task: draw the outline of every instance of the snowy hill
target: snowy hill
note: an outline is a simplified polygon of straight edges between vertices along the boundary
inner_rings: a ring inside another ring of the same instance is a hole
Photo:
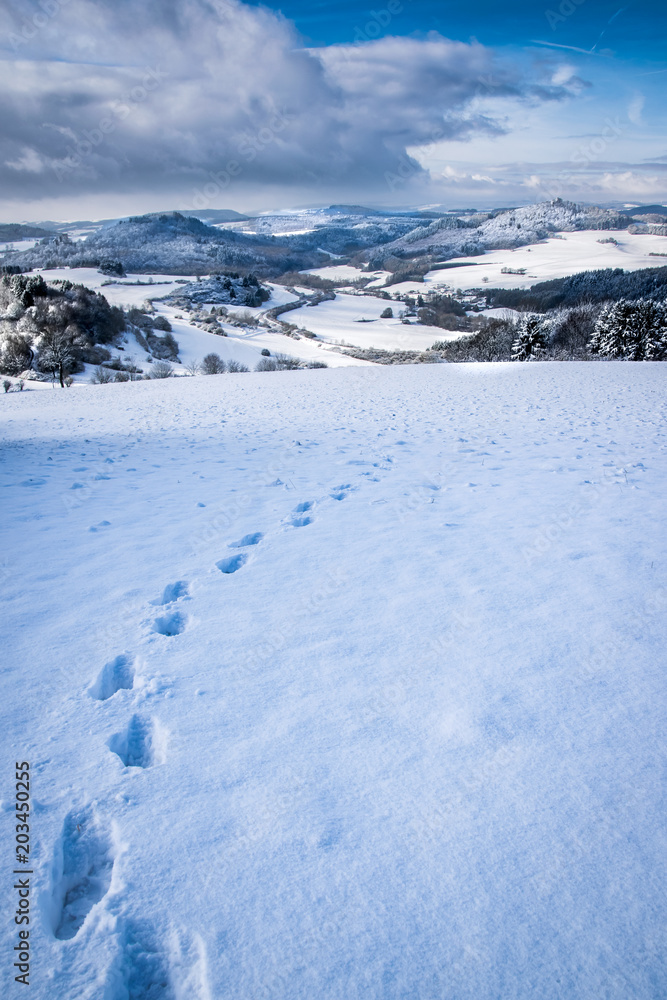
[[[487,250],[510,249],[538,242],[554,232],[570,232],[584,230],[623,229],[629,225],[629,218],[615,211],[591,207],[582,207],[559,200],[521,208],[506,210],[485,219],[453,219],[449,217],[437,220],[425,229],[418,229],[366,256],[373,266],[379,266],[388,255],[405,256],[432,254],[447,259],[458,256],[470,256],[483,253]]]
[[[30,763],[31,997],[35,1000],[407,1000],[653,999],[667,994],[660,938],[667,916],[663,835],[667,536],[664,531],[666,437],[664,365],[548,364],[466,365],[253,374],[8,394],[2,398],[3,661],[0,720],[9,758]],[[5,782],[1,836],[4,859],[15,857],[13,784]],[[5,957],[17,944],[17,927],[7,918],[0,933]]]
[[[2,263],[27,268],[68,266],[73,267],[94,266],[106,260],[119,261],[125,269],[141,273],[194,274],[229,268],[275,273],[300,267],[306,259],[316,262],[325,260],[322,254],[295,254],[287,247],[278,245],[270,240],[209,226],[195,218],[172,213],[164,215],[149,215],[131,218],[93,232],[85,241],[75,242],[64,234],[42,242],[24,253],[8,255]]]
[[[0,241],[5,242],[11,242],[23,240],[44,238],[50,235],[50,232],[38,226],[21,224],[0,224]]]
[[[10,252],[3,257],[3,264],[25,269],[41,267],[94,267],[105,261],[119,261],[126,270],[145,273],[204,274],[217,269],[255,271],[263,277],[320,266],[332,257],[364,259],[374,268],[382,267],[387,258],[431,255],[444,260],[462,256],[482,255],[486,250],[513,249],[541,241],[556,232],[627,229],[630,225],[635,232],[663,235],[664,226],[634,220],[630,215],[606,209],[579,206],[559,200],[526,207],[483,213],[440,214],[432,212],[392,213],[355,206],[335,205],[328,208],[266,214],[252,218],[226,210],[212,210],[188,217],[177,212],[147,215],[75,229],[69,234],[64,231],[24,252]]]

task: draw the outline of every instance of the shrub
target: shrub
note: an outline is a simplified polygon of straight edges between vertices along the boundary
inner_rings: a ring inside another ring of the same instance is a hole
[[[210,353],[203,358],[202,365],[203,374],[220,374],[226,372],[226,367],[225,363],[217,353]]]
[[[258,326],[258,318],[252,313],[246,309],[238,312],[232,316],[230,321],[235,325],[254,326]]]
[[[107,348],[97,345],[93,346],[85,346],[79,353],[81,361],[87,364],[98,365],[111,360],[111,353]]]
[[[95,369],[91,376],[90,381],[93,384],[105,384],[114,380],[114,372],[100,365],[95,368]]]
[[[384,319],[389,318],[393,318],[393,310],[391,307],[387,307],[381,312],[380,317]]]
[[[4,391],[6,393],[10,390],[12,386],[12,382],[10,380],[6,379],[3,381],[3,385]]]
[[[172,327],[168,319],[163,315],[158,315],[153,318],[153,328],[161,330],[166,332],[171,333]]]
[[[227,364],[227,371],[231,373],[235,373],[248,372],[249,370],[246,366],[234,360],[230,360]]]
[[[272,371],[276,371],[278,367],[275,360],[263,357],[259,361],[256,366],[255,370],[259,372]]]
[[[282,354],[275,354],[275,362],[278,370],[295,370],[301,368],[301,363],[297,358]]]
[[[104,260],[100,262],[99,268],[99,272],[105,275],[121,277],[125,277],[126,273],[123,264],[117,260]]]
[[[143,339],[146,346],[146,350],[157,360],[178,361],[178,355],[179,345],[171,333],[167,333],[161,338],[152,331],[148,331]],[[141,344],[141,338],[137,335],[137,339]]]
[[[261,355],[265,357],[269,357],[270,355],[270,351],[267,349],[265,348],[261,350]]]
[[[174,370],[172,366],[168,361],[162,360],[156,360],[151,366],[149,376],[152,379],[165,379],[173,376]]]

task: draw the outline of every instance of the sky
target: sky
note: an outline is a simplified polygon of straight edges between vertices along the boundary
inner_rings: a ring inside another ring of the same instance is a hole
[[[488,208],[561,198],[607,205],[662,203],[667,197],[667,5],[650,0],[624,5],[604,0],[548,0],[544,3],[380,0],[372,7],[346,0],[259,5],[226,0],[5,0],[0,13],[0,64],[3,110],[0,137],[0,222],[99,218],[170,209],[186,211],[226,208],[251,212],[351,203],[380,207]]]

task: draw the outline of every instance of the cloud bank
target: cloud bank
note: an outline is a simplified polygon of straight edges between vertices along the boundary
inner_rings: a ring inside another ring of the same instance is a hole
[[[443,141],[502,134],[508,126],[493,103],[555,101],[572,94],[567,80],[530,80],[481,44],[454,42],[434,33],[422,39],[390,37],[357,44],[307,50],[292,25],[277,13],[231,0],[112,0],[44,0],[29,5],[11,0],[0,15],[4,48],[0,68],[6,116],[0,146],[0,180],[5,196],[30,201],[103,193],[133,195],[161,193],[185,206],[204,200],[215,206],[229,203],[227,191],[263,186],[293,192],[292,202],[344,193],[387,199],[393,176],[400,176],[416,188],[430,179],[408,149]]]

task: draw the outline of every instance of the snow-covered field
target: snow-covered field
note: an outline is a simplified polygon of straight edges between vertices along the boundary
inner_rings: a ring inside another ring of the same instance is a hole
[[[288,320],[314,333],[325,342],[350,345],[363,348],[378,348],[390,350],[425,350],[438,340],[457,339],[462,334],[415,323],[413,319],[409,325],[402,324],[398,314],[404,307],[402,303],[382,299],[375,296],[337,292],[335,300],[326,300],[315,306],[304,306],[287,314]],[[380,314],[390,306],[395,316],[390,319],[381,319]]]
[[[225,361],[234,360],[244,364],[252,371],[260,359],[262,349],[268,349],[272,355],[285,354],[306,362],[321,361],[330,367],[366,365],[370,363],[351,358],[321,343],[303,337],[298,340],[287,337],[279,332],[262,326],[235,327],[227,323],[221,324],[228,336],[222,337],[193,326],[182,312],[172,307],[156,303],[157,311],[167,316],[172,326],[174,336],[179,344],[179,354],[182,364],[173,366],[178,372],[193,361],[200,361],[208,353],[216,353]],[[136,355],[142,353],[137,344]],[[286,313],[288,320],[295,313]],[[262,312],[256,309],[247,311],[255,313]]]
[[[210,353],[216,353],[226,362],[233,360],[245,365],[252,371],[260,360],[262,349],[270,350],[271,355],[286,354],[305,362],[322,361],[330,367],[353,366],[368,366],[369,362],[350,358],[327,345],[301,337],[298,341],[282,334],[277,324],[275,330],[264,327],[238,327],[228,323],[220,325],[227,335],[223,337],[209,332],[192,324],[183,310],[155,300],[156,311],[166,316],[172,325],[174,335],[179,345],[180,363],[174,363],[174,372],[182,375],[189,365]],[[151,275],[152,283],[146,275],[130,274],[124,279],[111,279],[94,268],[60,268],[41,271],[47,281],[66,280],[82,284],[104,295],[111,304],[125,308],[142,307],[147,299],[157,299],[178,290],[182,285],[170,275]],[[283,286],[268,282],[271,298],[260,308],[228,307],[229,314],[247,313],[258,319],[269,309],[295,300],[295,296]],[[129,333],[124,349],[126,357],[132,356],[136,364],[148,372],[151,363],[145,351]],[[84,371],[73,377],[77,386],[89,381],[95,366],[87,365]],[[51,389],[50,383],[32,383],[32,389]],[[295,313],[291,312],[285,315],[290,322]],[[372,297],[372,303],[381,301]]]
[[[667,264],[667,258],[651,257],[651,253],[667,253],[667,239],[659,236],[634,234],[616,230],[612,232],[598,231],[566,232],[544,242],[513,250],[490,251],[482,256],[455,259],[449,268],[428,272],[423,283],[411,281],[394,284],[389,289],[390,294],[419,293],[493,287],[514,288],[529,287],[535,283],[592,269],[620,267],[627,271]],[[291,313],[289,319],[316,333],[323,341],[392,350],[423,350],[432,346],[435,341],[457,339],[462,334],[433,327],[401,325],[398,315],[402,305],[373,297],[337,292],[335,301],[325,301],[314,307],[304,307]],[[349,266],[335,265],[308,272],[333,279],[363,277],[365,272]],[[383,286],[390,272],[378,272],[378,277],[368,284],[370,288]],[[392,306],[396,318],[389,320],[378,319],[386,305]],[[502,268],[525,269],[525,274],[502,273]],[[618,245],[598,241],[614,237]],[[359,319],[374,319],[372,324],[359,323]]]
[[[667,579],[665,365],[623,363],[413,366],[205,377],[3,395],[2,538],[3,659],[0,724],[5,735],[2,846],[6,862],[14,854],[13,760],[31,762],[32,996],[35,1000],[408,1000],[601,1000],[647,1000],[667,995],[663,940],[665,917],[664,754]],[[1,923],[5,977],[17,936],[10,917]],[[13,914],[16,893],[3,879],[3,912]]]
[[[482,256],[455,259],[451,263],[458,266],[429,272],[423,284],[405,282],[392,286],[391,291],[434,290],[440,285],[465,290],[485,287],[526,288],[538,282],[571,275],[582,271],[609,268],[621,268],[630,271],[667,265],[667,258],[650,254],[667,254],[667,237],[643,234],[631,234],[623,230],[605,231],[594,230],[562,233],[543,242],[512,250],[489,250]],[[524,275],[501,273],[503,267],[514,269],[527,269]],[[380,277],[370,284],[380,286],[384,284],[384,278]],[[614,238],[618,244],[599,242],[599,240]],[[459,266],[466,263],[470,266]]]
[[[21,251],[30,249],[37,244],[38,240],[34,239],[21,239],[23,240],[11,241],[0,241],[0,254],[16,251]]]

